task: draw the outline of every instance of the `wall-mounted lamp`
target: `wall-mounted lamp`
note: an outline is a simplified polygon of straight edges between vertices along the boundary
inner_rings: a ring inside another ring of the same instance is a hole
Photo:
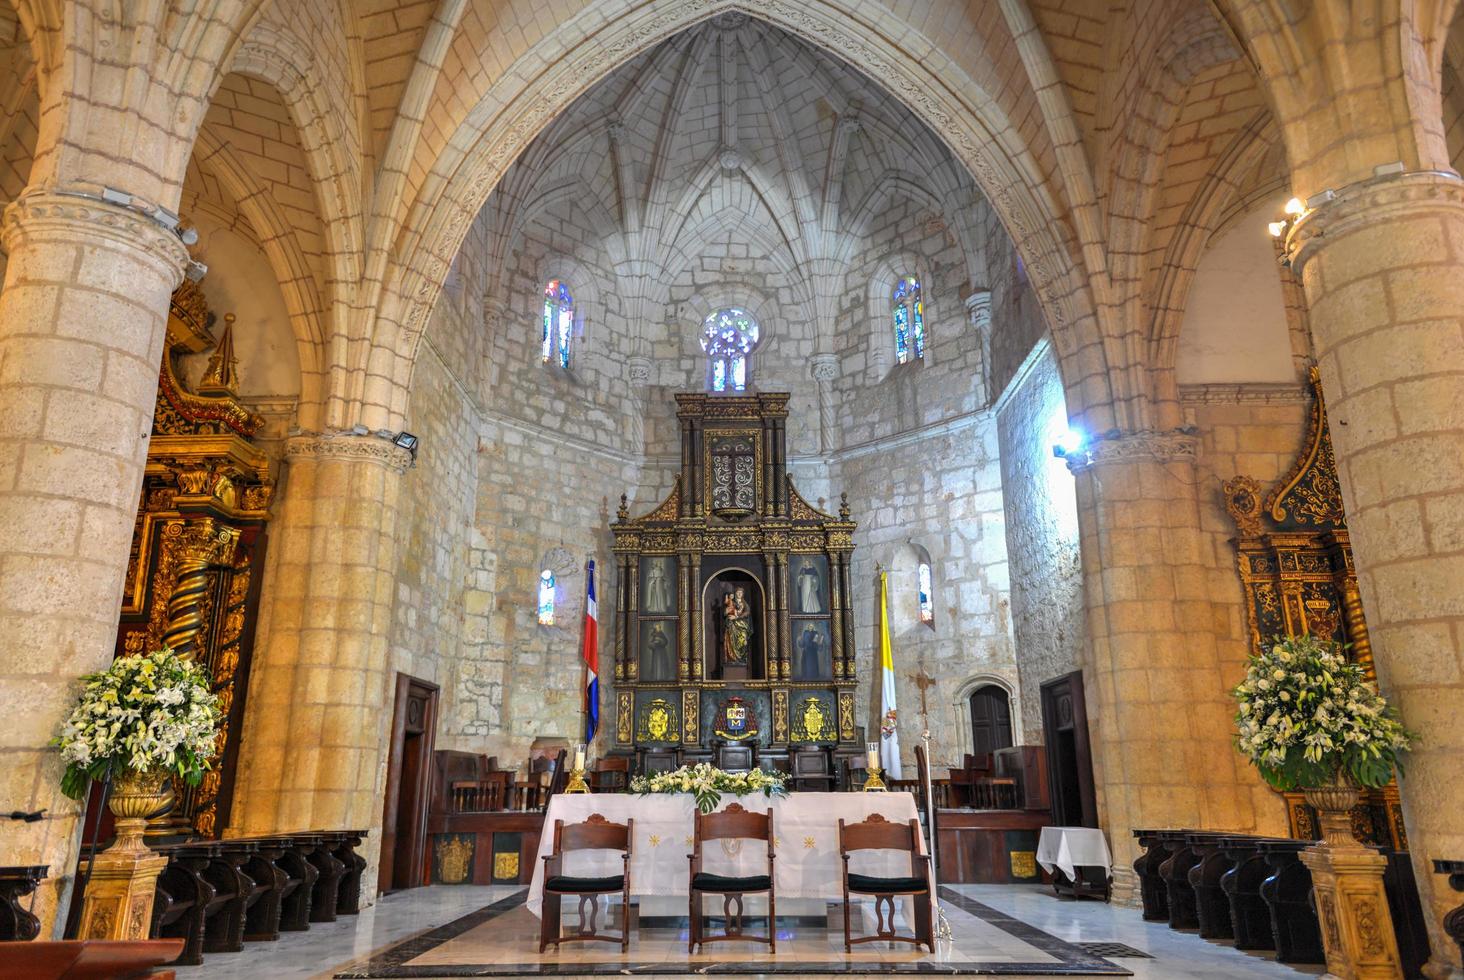
[[[1081,453],[1087,445],[1087,436],[1079,429],[1068,427],[1058,435],[1052,449],[1054,457],[1064,459]]]
[[[392,437],[393,444],[409,452],[412,460],[415,464],[419,442],[419,438],[414,434],[404,431],[396,434]]]

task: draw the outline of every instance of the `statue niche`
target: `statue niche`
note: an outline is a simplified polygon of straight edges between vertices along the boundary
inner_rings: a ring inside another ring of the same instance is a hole
[[[734,568],[715,572],[709,578],[703,590],[704,630],[705,675],[711,679],[732,680],[763,679],[766,674],[764,615],[765,604],[763,590],[756,577],[744,570]]]

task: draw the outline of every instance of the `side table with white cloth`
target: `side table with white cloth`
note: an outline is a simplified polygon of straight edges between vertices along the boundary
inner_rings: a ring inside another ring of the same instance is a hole
[[[655,914],[686,914],[695,799],[691,794],[558,794],[550,799],[526,905],[534,916],[541,915],[545,856],[552,853],[554,822],[579,823],[596,813],[617,824],[634,817],[634,838],[630,869],[632,900],[645,916],[648,901],[657,907]],[[724,795],[716,808],[720,811],[735,802],[751,812],[774,811],[776,889],[780,916],[791,912],[789,900],[811,900],[842,902],[843,867],[839,849],[838,821],[861,822],[876,813],[895,823],[919,818],[911,793],[836,793],[798,792],[782,797]],[[767,873],[766,848],[739,841],[721,841],[703,847],[705,871],[740,877]],[[910,853],[894,851],[863,851],[851,855],[850,870],[858,874],[889,877],[910,875]],[[614,852],[582,851],[566,855],[564,873],[582,878],[619,874],[621,857]],[[913,904],[903,909],[905,922],[913,922]],[[754,896],[748,896],[748,913],[756,916]]]
[[[1060,896],[1065,892],[1077,897],[1100,894],[1106,902],[1111,898],[1111,854],[1102,831],[1095,828],[1047,826],[1041,829],[1035,860],[1053,877],[1054,892]]]

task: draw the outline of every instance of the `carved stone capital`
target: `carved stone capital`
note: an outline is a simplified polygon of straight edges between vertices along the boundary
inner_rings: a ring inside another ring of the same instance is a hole
[[[1132,432],[1114,432],[1096,436],[1079,451],[1070,453],[1065,457],[1069,470],[1075,474],[1097,466],[1134,462],[1193,462],[1198,456],[1199,439],[1195,434],[1181,430],[1141,430]]]
[[[651,381],[653,366],[652,362],[649,358],[641,356],[633,356],[627,359],[627,376],[632,386],[641,387],[648,385]]]
[[[971,326],[981,330],[987,329],[991,324],[992,295],[990,289],[976,289],[963,300],[967,311],[968,321]]]
[[[189,257],[187,250],[177,235],[149,217],[137,211],[78,194],[100,193],[100,188],[77,188],[77,193],[64,193],[48,189],[26,192],[5,208],[0,235],[7,253],[13,255],[31,238],[56,241],[73,240],[80,244],[96,243],[100,240],[145,254],[162,269],[172,274],[172,288],[181,282]]]
[[[1372,226],[1431,212],[1450,211],[1464,218],[1464,180],[1456,174],[1433,171],[1424,171],[1384,175],[1350,185],[1335,192],[1333,198],[1303,215],[1292,228],[1287,237],[1285,249],[1293,274],[1299,277],[1306,263],[1324,248],[1329,238],[1340,238],[1363,224]]]
[[[286,441],[285,458],[292,461],[298,458],[321,460],[344,460],[376,463],[384,466],[399,474],[404,472],[412,462],[412,453],[377,435],[359,435],[348,432],[328,432],[296,435]]]
[[[839,360],[837,355],[824,353],[813,355],[810,361],[810,372],[815,381],[822,383],[828,383],[836,380],[839,375]]]

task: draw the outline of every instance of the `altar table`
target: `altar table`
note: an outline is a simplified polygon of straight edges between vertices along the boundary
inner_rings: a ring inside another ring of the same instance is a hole
[[[773,812],[777,898],[842,899],[842,866],[838,837],[838,820],[857,824],[876,812],[894,823],[919,819],[914,797],[908,792],[868,793],[795,792],[786,797],[723,795],[717,809],[722,810],[735,801],[748,811]],[[545,856],[552,854],[555,820],[578,824],[596,812],[615,824],[635,819],[630,871],[632,895],[687,895],[695,802],[691,794],[645,794],[556,794],[549,803],[526,905],[536,917],[541,912]],[[708,841],[702,846],[705,871],[740,876],[767,873],[766,846],[760,841]],[[908,851],[861,851],[851,855],[850,868],[856,873],[902,878],[912,873]],[[565,854],[564,874],[574,876],[604,876],[620,874],[623,862],[617,851],[584,851]]]
[[[1102,830],[1084,827],[1059,827],[1049,826],[1042,828],[1035,860],[1050,873],[1056,868],[1060,870],[1071,880],[1075,877],[1076,868],[1080,866],[1092,866],[1101,867],[1108,873],[1111,868],[1111,856]]]

